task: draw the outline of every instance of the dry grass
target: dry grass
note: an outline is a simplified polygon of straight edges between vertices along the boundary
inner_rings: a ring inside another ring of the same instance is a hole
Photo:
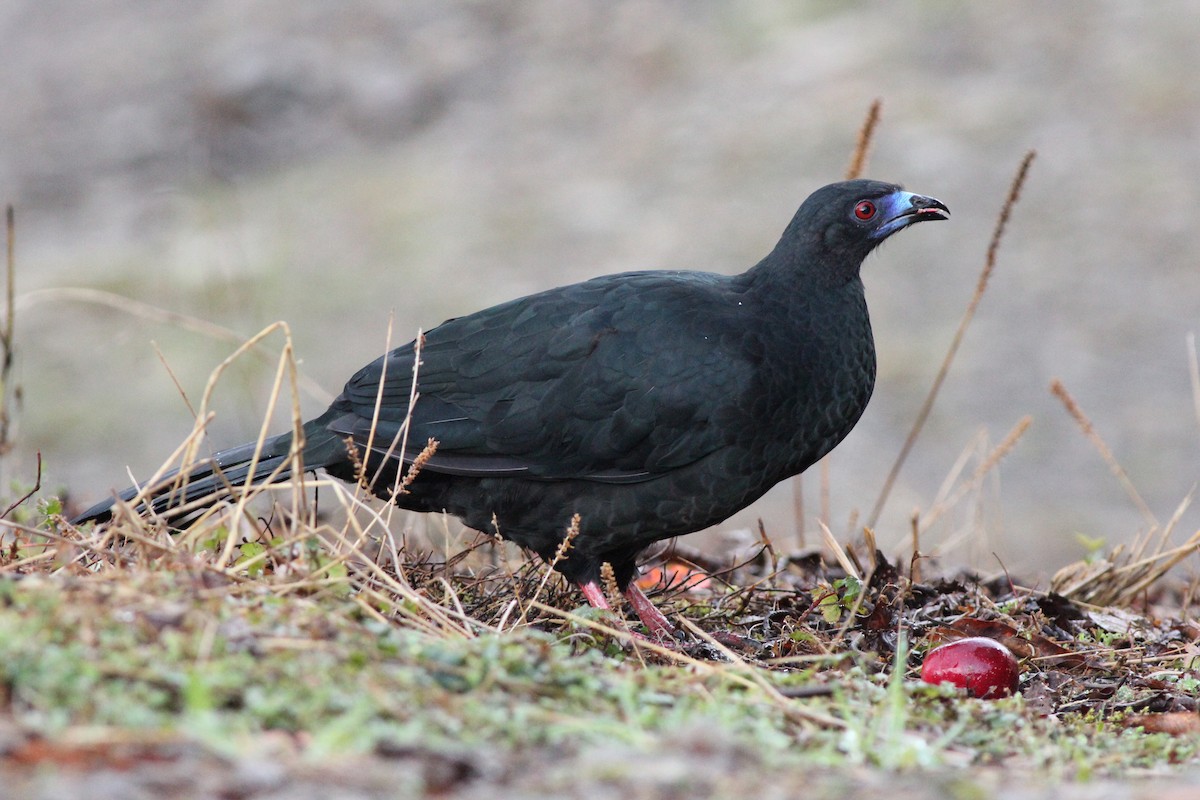
[[[1060,381],[1056,380],[1051,385],[1051,392],[1060,400],[1083,434],[1095,448],[1146,522],[1147,529],[1136,537],[1130,546],[1118,545],[1103,557],[1071,564],[1058,571],[1051,582],[1051,589],[1066,596],[1099,605],[1129,606],[1166,578],[1172,570],[1187,558],[1200,552],[1200,529],[1179,545],[1171,546],[1170,538],[1192,499],[1191,493],[1181,501],[1166,525],[1161,525],[1112,451],[1074,398]],[[1187,593],[1194,594],[1194,584]]]

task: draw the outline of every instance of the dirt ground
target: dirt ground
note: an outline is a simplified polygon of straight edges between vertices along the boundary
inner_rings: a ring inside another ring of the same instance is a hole
[[[810,798],[814,800],[885,796],[898,800],[958,800],[964,796],[981,800],[1187,800],[1200,792],[1200,772],[1167,777],[1149,776],[1133,781],[1040,784],[993,769],[893,775],[864,768],[781,770],[762,763],[752,752],[724,748],[695,734],[661,744],[659,750],[598,748],[572,754],[538,753],[522,759],[500,761],[482,753],[402,752],[316,762],[264,754],[243,758],[225,758],[186,743],[129,744],[129,761],[114,766],[109,754],[99,769],[90,768],[85,754],[77,764],[52,768],[46,764],[0,767],[7,797],[19,800],[86,797],[90,800],[140,800],[144,798],[237,798],[241,800],[302,800],[337,797],[341,800],[370,800],[400,797],[431,797],[476,800],[529,797],[639,800],[643,798]]]
[[[1200,793],[1200,771],[1169,776],[1147,775],[1135,781],[1035,782],[1003,770],[973,769],[896,775],[864,768],[791,770],[776,769],[734,742],[714,741],[710,733],[695,729],[650,750],[599,746],[578,752],[541,752],[502,760],[492,753],[406,750],[315,762],[288,756],[289,741],[267,742],[253,757],[223,757],[185,741],[128,741],[109,746],[27,752],[25,763],[14,764],[11,758],[0,764],[6,799],[47,800],[66,798],[109,800],[233,798],[244,800],[439,798],[486,800],[497,798],[584,798],[589,800],[659,798],[803,798],[837,800],[851,796],[884,796],[898,800],[1184,800]]]

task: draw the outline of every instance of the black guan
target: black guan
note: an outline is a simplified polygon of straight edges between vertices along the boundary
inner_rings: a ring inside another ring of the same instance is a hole
[[[424,334],[412,409],[415,342],[395,349],[355,373],[326,412],[304,425],[300,459],[305,470],[321,468],[338,479],[367,482],[372,492],[410,510],[456,514],[470,528],[492,531],[552,561],[575,514],[581,519],[571,548],[555,565],[596,606],[607,607],[600,585],[602,563],[610,563],[618,585],[653,635],[672,628],[633,583],[639,552],[657,540],[698,531],[728,518],[784,479],[802,472],[841,442],[860,418],[872,393],[876,372],[875,350],[859,266],[884,239],[915,222],[948,218],[945,204],[880,181],[855,180],[824,186],[805,200],[771,252],[750,270],[734,276],[692,271],[647,271],[608,275],[534,294],[445,322]],[[131,487],[115,497],[175,523],[249,486],[290,477],[294,436],[291,432],[224,451],[151,487]],[[398,477],[430,438],[437,448],[405,491],[392,496]],[[75,524],[110,519],[116,498],[107,499],[75,518]],[[403,458],[394,444],[407,417],[410,421]]]

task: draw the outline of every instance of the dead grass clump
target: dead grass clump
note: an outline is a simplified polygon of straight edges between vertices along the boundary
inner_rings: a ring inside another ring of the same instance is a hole
[[[1147,529],[1136,537],[1130,546],[1119,544],[1103,557],[1076,562],[1058,571],[1051,582],[1052,589],[1066,596],[1103,606],[1128,607],[1158,584],[1186,558],[1200,552],[1200,529],[1179,545],[1171,546],[1170,538],[1191,501],[1191,493],[1183,499],[1165,525],[1160,524],[1113,453],[1079,405],[1060,381],[1056,380],[1051,385],[1051,391],[1058,398],[1103,459],[1147,524]]]

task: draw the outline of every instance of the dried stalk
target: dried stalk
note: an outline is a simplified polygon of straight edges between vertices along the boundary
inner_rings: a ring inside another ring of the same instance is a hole
[[[1013,180],[997,221],[978,282],[928,394],[920,409],[910,432],[886,479],[867,523],[867,527],[875,527],[900,471],[923,427],[930,413],[969,325],[986,290],[996,263],[997,253],[1013,208],[1017,202],[1036,152],[1031,150],[1024,157]]]

